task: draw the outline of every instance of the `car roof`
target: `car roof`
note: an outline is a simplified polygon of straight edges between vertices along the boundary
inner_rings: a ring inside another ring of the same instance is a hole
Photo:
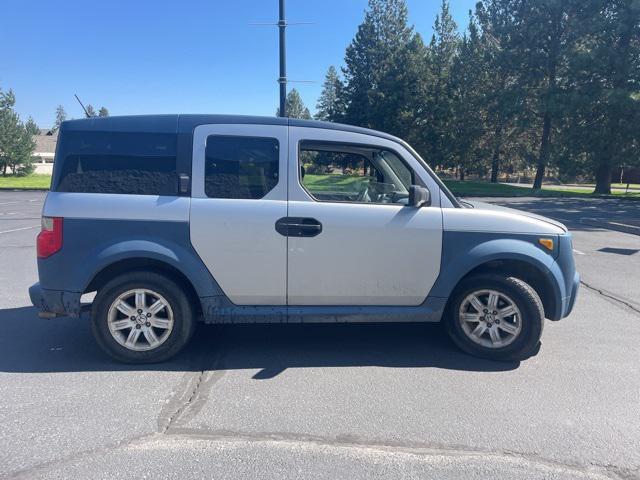
[[[64,121],[61,130],[86,131],[141,132],[168,133],[191,133],[195,127],[205,124],[245,124],[268,125],[285,125],[301,127],[327,129],[366,134],[388,139],[403,143],[400,139],[386,133],[370,129],[344,124],[322,121],[275,117],[235,115],[201,114],[157,114],[153,115],[142,115],[99,117]]]

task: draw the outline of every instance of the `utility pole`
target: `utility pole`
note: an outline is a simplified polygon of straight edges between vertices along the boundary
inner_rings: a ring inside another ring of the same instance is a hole
[[[287,117],[286,106],[287,84],[292,82],[309,83],[314,83],[316,82],[304,80],[288,80],[286,72],[286,27],[290,25],[309,25],[313,22],[300,22],[288,23],[285,18],[285,0],[279,0],[279,19],[277,23],[252,23],[249,25],[266,25],[271,26],[276,25],[279,30],[279,76],[277,81],[279,84],[279,117]]]
[[[279,0],[279,19],[278,23],[279,31],[279,76],[278,81],[279,85],[280,103],[279,111],[280,117],[287,117],[286,108],[287,83],[286,72],[286,31],[285,8],[285,0]]]

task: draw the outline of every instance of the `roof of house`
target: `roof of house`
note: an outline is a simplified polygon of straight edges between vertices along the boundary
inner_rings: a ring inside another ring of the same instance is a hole
[[[33,138],[36,143],[35,152],[38,153],[53,153],[55,152],[58,135],[57,131],[53,132],[50,130],[41,129],[39,134],[34,136]]]
[[[234,115],[169,114],[159,115],[120,116],[86,118],[66,121],[62,125],[61,130],[71,130],[82,131],[86,130],[105,131],[150,132],[163,133],[190,133],[197,125],[210,124],[248,124],[271,125],[285,125],[312,128],[320,128],[368,134],[392,140],[399,141],[396,137],[382,132],[350,125],[321,121],[276,117],[269,117]]]

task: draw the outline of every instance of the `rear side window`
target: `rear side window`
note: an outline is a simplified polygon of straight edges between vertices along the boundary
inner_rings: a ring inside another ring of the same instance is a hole
[[[240,199],[261,199],[278,184],[279,168],[279,143],[277,139],[271,138],[211,135],[207,139],[205,157],[205,194],[211,198]]]
[[[62,192],[155,195],[177,195],[176,154],[176,134],[140,133],[106,132],[64,132],[61,152],[63,159],[60,172],[56,174],[59,178],[56,190]]]

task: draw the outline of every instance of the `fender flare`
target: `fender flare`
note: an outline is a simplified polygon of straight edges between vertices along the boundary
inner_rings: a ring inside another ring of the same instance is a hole
[[[461,280],[475,269],[486,263],[499,260],[517,260],[528,264],[540,272],[547,279],[555,297],[555,304],[561,306],[564,295],[564,283],[561,273],[554,260],[554,254],[558,252],[546,253],[533,242],[539,236],[523,235],[516,236],[521,238],[495,238],[489,239],[475,232],[446,232],[443,244],[443,249],[440,273],[429,295],[434,297],[449,298]]]
[[[186,248],[175,243],[165,244],[143,239],[134,239],[98,246],[86,255],[93,261],[90,269],[86,264],[82,265],[80,277],[85,290],[94,279],[104,270],[115,263],[129,259],[149,259],[164,263],[174,268],[183,274],[190,282],[199,297],[224,295],[220,287],[200,258],[192,248]]]

